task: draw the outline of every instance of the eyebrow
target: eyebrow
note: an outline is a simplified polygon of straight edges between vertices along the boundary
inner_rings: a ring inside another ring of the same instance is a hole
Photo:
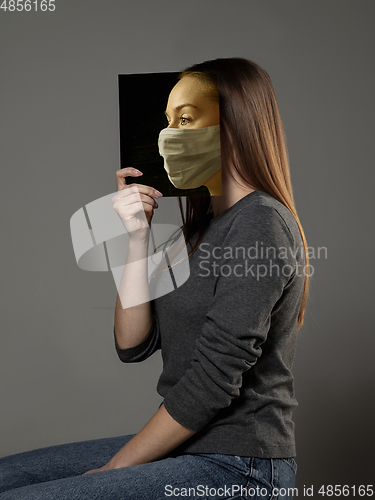
[[[187,103],[183,104],[181,104],[177,106],[174,108],[172,108],[176,111],[180,111],[179,110],[185,107],[192,107],[198,109],[198,107],[194,105]],[[165,109],[164,114],[167,115],[167,111]]]

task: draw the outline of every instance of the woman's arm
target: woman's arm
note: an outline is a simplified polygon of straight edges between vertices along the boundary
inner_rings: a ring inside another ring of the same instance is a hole
[[[104,466],[98,469],[90,470],[85,474],[147,463],[161,458],[181,444],[197,432],[183,426],[173,419],[162,404],[155,414],[143,428]]]
[[[130,238],[127,258],[122,277],[117,297],[115,309],[115,333],[117,342],[120,348],[124,349],[138,345],[144,340],[150,331],[153,320],[149,294],[147,261],[148,253],[148,242],[149,238],[148,235],[144,240],[134,241]]]
[[[129,167],[116,171],[117,194],[112,198],[113,207],[120,217],[129,236],[128,253],[117,297],[115,309],[115,333],[118,346],[123,349],[136,346],[142,342],[150,331],[152,324],[152,312],[150,302],[148,283],[148,249],[150,230],[150,226],[154,211],[158,206],[154,198],[163,195],[152,187],[139,184],[126,185],[126,176],[140,176],[143,173]]]

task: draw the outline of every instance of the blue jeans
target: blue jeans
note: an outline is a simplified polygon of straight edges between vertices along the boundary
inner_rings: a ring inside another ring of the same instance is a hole
[[[294,458],[276,459],[264,459],[218,454],[192,454],[174,455],[173,451],[160,459],[149,463],[83,475],[86,471],[104,466],[134,435],[134,434],[119,437],[99,439],[44,448],[5,457],[0,459],[0,500],[156,500],[181,497],[204,499],[221,499],[292,500],[297,466]]]

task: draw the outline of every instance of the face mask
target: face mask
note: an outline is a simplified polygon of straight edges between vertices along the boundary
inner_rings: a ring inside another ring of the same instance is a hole
[[[162,130],[159,135],[158,145],[160,154],[164,159],[164,167],[168,174],[169,179],[176,188],[183,189],[191,189],[200,187],[221,168],[220,145],[220,125],[210,126],[210,127],[194,129],[185,129],[167,128]]]

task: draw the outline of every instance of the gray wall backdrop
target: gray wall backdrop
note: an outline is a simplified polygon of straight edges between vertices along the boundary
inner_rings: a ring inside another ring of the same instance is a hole
[[[140,365],[122,365],[114,351],[112,326],[117,291],[111,273],[83,271],[76,266],[68,223],[73,213],[89,202],[116,191],[115,172],[119,167],[118,97],[117,78],[118,73],[178,71],[190,64],[212,58],[240,56],[256,61],[268,71],[275,87],[287,135],[296,205],[311,248],[327,247],[329,258],[311,259],[314,270],[305,325],[300,335],[295,365],[296,389],[299,406],[295,411],[298,463],[297,487],[328,484],[368,485],[374,478],[374,395],[375,391],[373,291],[374,139],[374,2],[361,0],[188,0],[131,1],[57,0],[55,13],[0,12],[1,72],[1,243],[0,456],[55,444],[138,432],[155,412],[161,400],[155,389],[162,366],[159,352]]]

